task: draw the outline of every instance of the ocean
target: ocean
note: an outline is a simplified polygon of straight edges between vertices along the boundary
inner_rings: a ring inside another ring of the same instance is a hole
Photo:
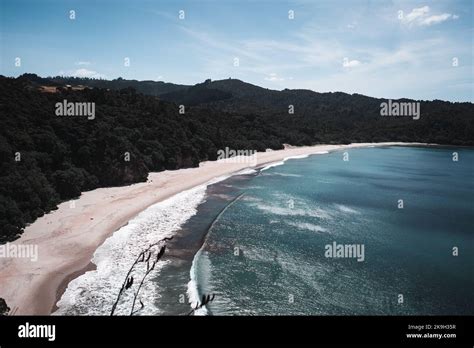
[[[139,296],[145,306],[136,315],[451,315],[474,314],[472,295],[474,291],[474,150],[465,148],[398,147],[374,147],[345,150],[291,159],[226,178],[221,178],[150,207],[108,239],[96,252],[93,260],[98,270],[88,272],[72,281],[58,304],[57,314],[108,314],[131,262],[146,245],[164,236],[174,236],[156,270],[149,277]],[[130,293],[120,301],[117,314],[128,314],[131,298]],[[205,307],[192,311],[203,295],[215,295]],[[453,162],[453,152],[458,152],[458,160]]]

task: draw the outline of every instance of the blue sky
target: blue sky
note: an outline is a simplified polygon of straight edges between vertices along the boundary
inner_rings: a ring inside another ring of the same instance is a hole
[[[473,101],[473,1],[386,1],[382,0],[282,1],[204,0],[192,1],[117,1],[1,0],[1,56],[0,74],[10,76],[31,72],[42,76],[61,75],[148,80],[160,80],[185,84],[195,84],[209,78],[213,79],[236,78],[271,89],[309,89],[320,92],[339,91],[388,98],[440,99],[454,101]],[[184,10],[185,18],[179,19],[179,10]],[[16,57],[21,58],[21,66],[15,66]],[[75,11],[75,20],[70,19],[70,10]],[[294,19],[289,18],[289,10],[294,10]],[[125,58],[129,58],[130,66],[124,66]]]

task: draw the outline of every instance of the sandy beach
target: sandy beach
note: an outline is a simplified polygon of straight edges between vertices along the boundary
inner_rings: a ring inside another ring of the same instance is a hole
[[[154,173],[150,173],[147,182],[120,187],[101,188],[83,193],[78,199],[60,204],[57,210],[43,216],[27,227],[21,237],[12,244],[38,245],[38,258],[35,262],[26,258],[0,258],[0,297],[5,299],[13,314],[18,315],[49,315],[68,282],[94,266],[91,262],[95,250],[118,229],[139,213],[154,204],[185,190],[204,184],[215,178],[232,174],[248,168],[250,163],[228,163],[221,161],[201,162],[200,167]],[[256,167],[279,161],[289,157],[321,153],[328,151],[370,146],[405,145],[423,145],[402,143],[379,143],[375,144],[363,143],[346,145],[320,145],[308,147],[291,147],[281,150],[258,153]]]

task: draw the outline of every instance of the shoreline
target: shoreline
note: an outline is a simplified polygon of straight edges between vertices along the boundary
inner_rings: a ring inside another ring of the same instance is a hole
[[[25,228],[20,238],[9,244],[33,244],[38,246],[38,258],[36,262],[20,258],[0,259],[0,297],[5,299],[12,312],[16,315],[49,315],[56,309],[56,305],[71,280],[96,267],[91,261],[96,250],[115,232],[144,210],[154,204],[160,202],[181,192],[209,182],[223,176],[230,176],[246,169],[256,169],[300,156],[325,153],[338,150],[366,147],[395,146],[437,146],[434,144],[387,142],[385,143],[358,143],[346,145],[320,145],[301,147],[288,147],[284,149],[257,153],[257,161],[252,166],[248,163],[232,163],[221,161],[212,161],[200,162],[199,167],[150,173],[146,182],[125,186],[101,188],[85,192],[76,200],[64,202],[58,205],[58,209],[46,214]]]
[[[53,305],[50,311],[50,314],[54,312],[58,309],[57,304],[57,303],[65,292],[70,282],[71,281],[76,278],[84,274],[89,271],[93,271],[97,269],[96,265],[91,261],[86,267],[77,271],[72,273],[65,277],[59,286],[56,293],[56,300]]]

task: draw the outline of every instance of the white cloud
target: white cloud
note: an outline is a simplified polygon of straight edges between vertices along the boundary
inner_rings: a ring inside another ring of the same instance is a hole
[[[419,8],[415,8],[409,13],[401,19],[403,23],[412,26],[412,25],[425,26],[429,26],[434,24],[438,24],[450,19],[454,20],[459,18],[459,16],[448,13],[439,14],[435,15],[430,15],[431,10],[428,6],[424,6]]]
[[[85,78],[95,78],[99,79],[100,78],[104,79],[107,77],[106,76],[95,71],[86,69],[84,68],[80,68],[80,69],[64,71],[65,70],[62,70],[58,73],[62,76],[67,76]]]
[[[361,62],[357,60],[349,60],[348,58],[344,58],[343,63],[343,67],[347,68],[351,68],[356,67],[362,64],[361,63]]]
[[[72,76],[79,77],[98,78],[102,78],[105,76],[94,71],[83,68],[80,69],[75,70]]]
[[[281,77],[277,76],[279,75],[275,73],[271,73],[266,77],[264,78],[265,80],[273,82],[280,81],[284,81],[285,79]]]
[[[87,66],[91,64],[91,62],[87,61],[79,61],[74,63],[76,64],[74,65]]]
[[[410,23],[418,20],[422,18],[428,14],[430,10],[429,6],[423,6],[425,7],[418,8],[414,8],[407,16],[403,18],[404,21]]]
[[[347,24],[347,28],[350,29],[355,29],[357,26],[357,22],[353,21],[355,22],[353,22],[349,24]]]
[[[421,21],[421,25],[428,25],[437,24],[445,21],[454,17],[450,14],[444,13],[445,14],[438,15],[434,15],[424,19]]]

